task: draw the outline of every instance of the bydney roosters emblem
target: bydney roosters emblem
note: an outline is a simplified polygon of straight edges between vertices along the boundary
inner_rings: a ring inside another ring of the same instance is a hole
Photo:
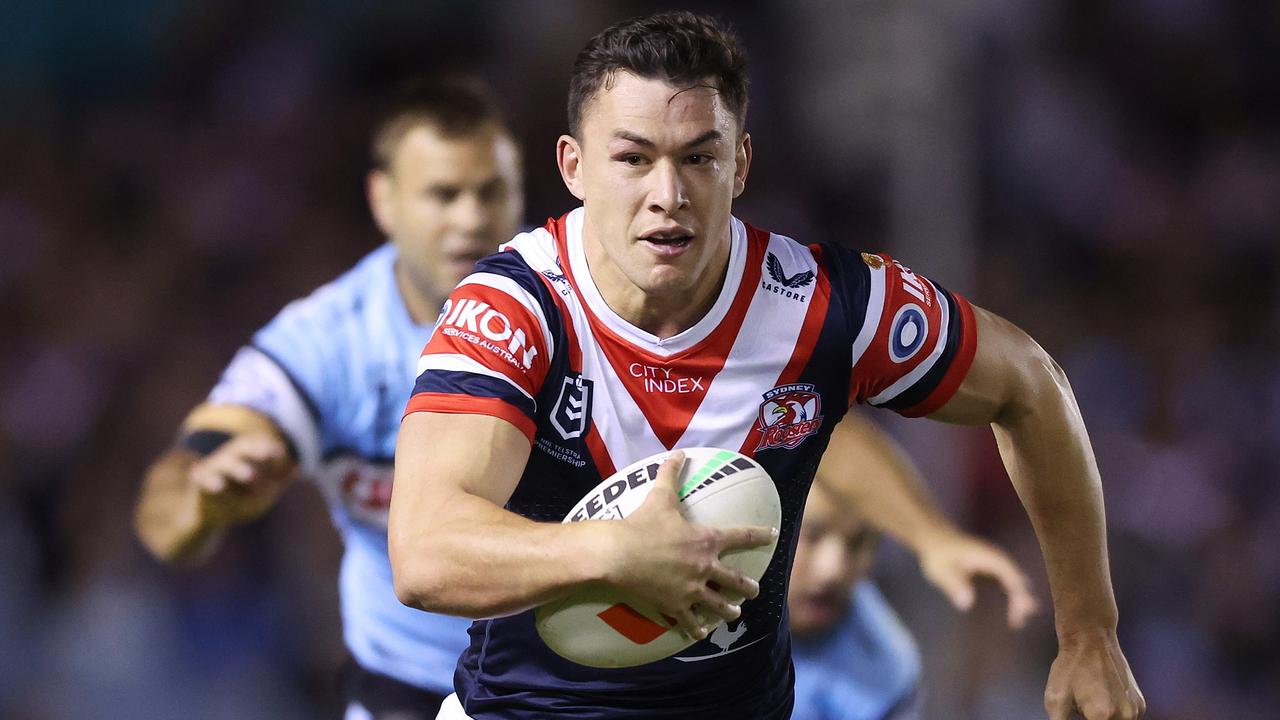
[[[763,435],[756,451],[780,447],[792,450],[820,429],[822,420],[821,398],[813,384],[790,384],[776,387],[763,394],[763,400],[759,409],[759,429]]]

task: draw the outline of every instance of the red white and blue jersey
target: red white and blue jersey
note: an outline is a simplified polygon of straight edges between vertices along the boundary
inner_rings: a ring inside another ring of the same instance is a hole
[[[465,711],[473,717],[675,718],[682,717],[788,718],[791,710],[793,677],[785,610],[786,585],[804,501],[830,433],[852,403],[861,402],[913,416],[931,413],[952,396],[971,364],[975,346],[974,318],[967,302],[883,255],[858,254],[834,245],[806,245],[732,220],[729,268],[720,295],[706,316],[681,334],[661,339],[631,325],[607,307],[589,273],[582,241],[582,208],[504,244],[502,251],[483,260],[452,294],[419,361],[419,376],[406,412],[487,414],[507,420],[526,434],[533,449],[507,509],[535,520],[559,522],[585,493],[618,468],[660,451],[693,445],[731,448],[753,457],[772,475],[783,505],[778,552],[761,582],[761,595],[743,605],[743,617],[674,657],[631,669],[599,669],[580,666],[556,655],[538,638],[532,612],[476,622],[454,678]]]

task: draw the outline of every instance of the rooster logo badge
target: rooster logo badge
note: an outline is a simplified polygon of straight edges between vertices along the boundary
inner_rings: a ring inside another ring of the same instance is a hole
[[[822,425],[821,398],[813,384],[793,384],[776,387],[764,394],[759,410],[759,429],[762,435],[757,451],[772,448],[794,449],[809,436],[815,434]]]

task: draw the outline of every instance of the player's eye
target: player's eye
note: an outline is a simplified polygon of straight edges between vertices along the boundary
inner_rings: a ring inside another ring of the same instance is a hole
[[[491,203],[500,198],[504,189],[504,183],[500,180],[496,179],[482,185],[477,192],[480,200],[485,203]]]
[[[645,159],[642,155],[635,153],[627,153],[619,156],[618,160],[630,166],[635,167],[642,165],[645,161]]]
[[[714,158],[710,154],[702,153],[698,153],[691,155],[686,159],[686,163],[692,165],[704,165],[710,163]]]
[[[460,195],[460,189],[455,187],[434,187],[429,190],[429,194],[431,198],[443,204],[448,204],[454,202]]]
[[[813,522],[806,522],[801,525],[801,529],[799,534],[801,540],[807,543],[816,543],[826,532],[826,528],[819,523]]]

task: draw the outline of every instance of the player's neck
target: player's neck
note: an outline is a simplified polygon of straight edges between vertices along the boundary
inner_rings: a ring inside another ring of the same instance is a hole
[[[627,323],[660,339],[670,338],[692,327],[710,311],[718,299],[727,275],[730,244],[726,242],[721,253],[708,264],[704,278],[694,283],[693,290],[658,294],[648,292],[632,283],[610,259],[599,243],[588,240],[585,228],[583,238],[585,254],[592,281],[609,308]]]
[[[429,326],[435,323],[445,298],[433,292],[428,293],[419,288],[403,264],[397,261],[394,266],[394,274],[397,288],[404,306],[412,322],[420,326]]]

